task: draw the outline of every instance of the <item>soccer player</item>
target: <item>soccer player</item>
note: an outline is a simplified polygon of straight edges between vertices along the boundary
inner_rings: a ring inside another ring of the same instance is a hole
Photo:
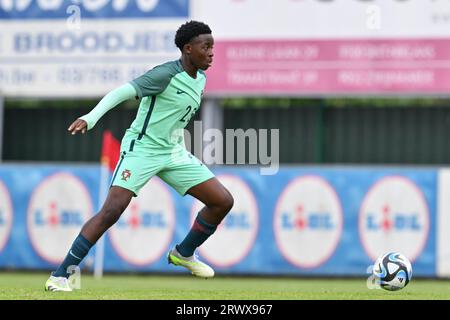
[[[126,132],[121,142],[121,156],[114,173],[108,195],[102,208],[95,216],[85,223],[61,265],[51,275],[44,286],[47,291],[72,291],[68,279],[67,267],[78,265],[101,236],[116,222],[127,207],[133,196],[137,196],[141,188],[155,175],[170,185],[181,195],[189,194],[203,202],[204,206],[198,214],[192,227],[182,242],[170,250],[167,256],[169,263],[187,268],[193,275],[205,278],[214,277],[214,271],[211,267],[199,260],[194,252],[204,241],[214,233],[217,227],[233,206],[233,197],[206,166],[186,150],[184,143],[183,129],[195,113],[199,109],[206,79],[204,71],[210,67],[213,59],[213,39],[210,28],[202,22],[190,21],[180,26],[175,35],[175,44],[181,51],[181,59],[158,65],[141,76],[108,93],[92,111],[76,120],[67,128],[71,134],[84,133],[93,128],[96,123],[106,112],[125,100],[135,98],[141,100],[136,118]]]

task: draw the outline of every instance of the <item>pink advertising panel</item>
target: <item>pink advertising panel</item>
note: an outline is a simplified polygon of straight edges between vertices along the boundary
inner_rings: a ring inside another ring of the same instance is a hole
[[[450,38],[430,39],[376,39],[366,40],[350,39],[328,40],[324,39],[314,40],[216,40],[213,65],[207,72],[208,79],[206,94],[214,96],[224,96],[229,94],[246,95],[283,95],[370,94],[448,94],[450,90]]]

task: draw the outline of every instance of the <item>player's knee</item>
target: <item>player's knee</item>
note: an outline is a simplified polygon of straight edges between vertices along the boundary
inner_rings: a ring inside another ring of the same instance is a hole
[[[226,215],[232,208],[234,204],[234,199],[232,195],[227,191],[221,202],[221,206]]]

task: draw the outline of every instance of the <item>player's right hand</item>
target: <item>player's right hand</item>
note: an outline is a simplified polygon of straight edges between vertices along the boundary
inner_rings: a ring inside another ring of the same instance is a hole
[[[79,132],[80,130],[83,135],[87,130],[87,122],[81,119],[77,119],[68,127],[68,131],[71,132],[72,135],[74,135],[78,132]]]

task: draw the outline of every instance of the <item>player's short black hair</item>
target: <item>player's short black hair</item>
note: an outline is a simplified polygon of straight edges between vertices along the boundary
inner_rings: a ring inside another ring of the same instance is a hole
[[[212,34],[211,30],[208,25],[207,25],[202,22],[194,21],[192,20],[180,26],[176,33],[175,38],[175,43],[178,48],[182,51],[184,45],[188,43],[195,37],[202,34]]]

